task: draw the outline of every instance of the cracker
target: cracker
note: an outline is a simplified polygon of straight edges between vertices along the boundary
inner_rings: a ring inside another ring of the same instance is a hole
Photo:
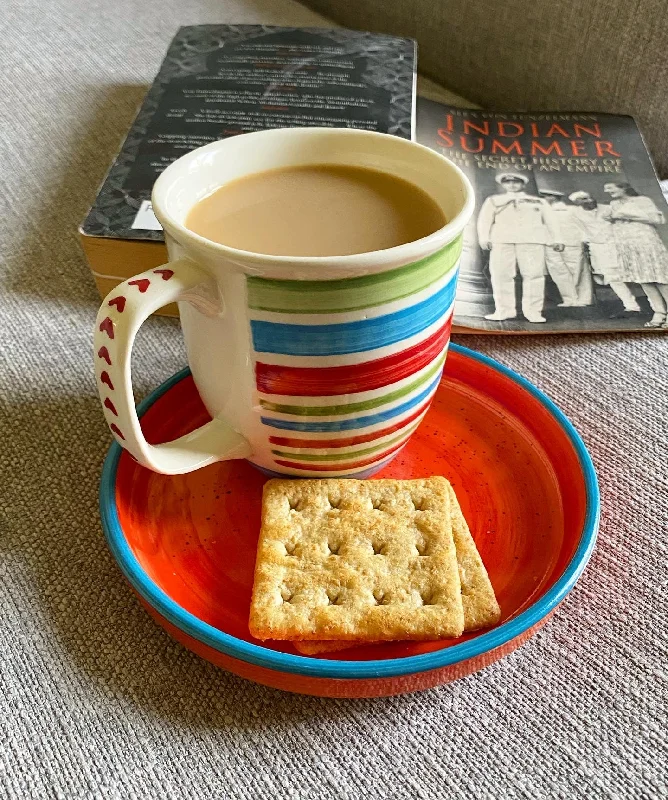
[[[270,480],[265,486],[249,626],[251,634],[258,639],[371,641],[400,640],[427,640],[460,636],[464,627],[462,596],[450,515],[450,486],[443,477],[405,481],[391,480],[361,481],[349,479],[304,480]]]
[[[465,633],[496,624],[500,618],[501,612],[485,567],[479,554],[454,491],[450,485],[450,515],[461,584]],[[293,643],[297,651],[304,655],[313,655],[344,650],[352,646],[351,642],[333,641],[297,641]]]
[[[496,624],[500,620],[501,612],[490,580],[456,496],[453,488],[449,484],[451,505],[451,521],[459,571],[465,625],[463,629],[467,632],[473,631]]]

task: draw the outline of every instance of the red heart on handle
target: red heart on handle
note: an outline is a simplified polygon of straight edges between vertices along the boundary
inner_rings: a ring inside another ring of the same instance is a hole
[[[141,293],[145,293],[149,287],[150,283],[150,280],[146,278],[134,280],[128,282],[128,285],[132,286],[136,285]]]
[[[110,317],[106,317],[100,324],[99,329],[102,332],[106,332],[110,339],[114,339],[114,330],[113,323]]]
[[[125,438],[123,434],[119,428],[114,424],[113,423],[109,425],[110,429],[110,430],[120,437],[121,439],[125,440]]]
[[[114,387],[108,372],[106,370],[101,373],[100,378],[100,382],[106,384],[113,392]]]
[[[120,314],[122,313],[125,307],[126,302],[126,298],[123,296],[117,296],[109,301],[108,304],[110,306],[115,306]]]
[[[157,269],[152,271],[156,274],[162,274],[162,279],[166,281],[170,279],[174,274],[173,270],[169,269]]]
[[[106,361],[108,365],[111,365],[111,359],[108,350],[106,346],[102,346],[97,353],[98,357],[102,358]]]
[[[108,409],[116,416],[118,416],[118,413],[113,403],[110,399],[111,398],[105,398],[104,405],[107,409]]]

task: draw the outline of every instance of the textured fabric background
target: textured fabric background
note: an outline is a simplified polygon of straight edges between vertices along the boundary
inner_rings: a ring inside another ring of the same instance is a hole
[[[481,0],[404,0],[381,3],[376,0],[306,0],[307,4],[346,25],[417,37],[420,47],[420,70],[488,108],[511,110],[605,111],[635,115],[644,133],[661,175],[668,178],[668,0]]]
[[[290,696],[242,681],[191,655],[158,629],[137,604],[105,546],[97,513],[97,479],[110,438],[96,399],[92,370],[91,331],[98,300],[75,233],[178,24],[201,22],[260,22],[314,24],[316,16],[287,0],[168,0],[99,2],[6,0],[0,7],[3,37],[0,49],[0,230],[2,281],[0,303],[0,797],[14,800],[278,798],[647,798],[666,796],[666,550],[668,510],[668,338],[660,335],[460,339],[526,374],[562,406],[583,434],[599,470],[604,501],[600,542],[582,580],[538,637],[503,661],[458,683],[417,695],[370,701],[331,701]],[[177,322],[154,318],[143,330],[134,362],[141,396],[185,363]]]

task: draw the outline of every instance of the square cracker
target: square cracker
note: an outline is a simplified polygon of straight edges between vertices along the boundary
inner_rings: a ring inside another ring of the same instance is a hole
[[[469,632],[496,624],[500,620],[501,612],[485,567],[479,554],[452,486],[449,486],[450,502],[450,515],[461,586],[464,617],[464,631]],[[338,641],[295,641],[294,645],[298,652],[305,655],[312,655],[348,649],[353,643]]]
[[[369,641],[374,640],[423,640],[457,637],[464,631],[464,617],[461,588],[452,529],[450,485],[444,478],[437,477],[426,479],[361,481],[349,479],[302,480],[271,479],[264,487],[262,514],[249,623],[250,634],[259,639]]]

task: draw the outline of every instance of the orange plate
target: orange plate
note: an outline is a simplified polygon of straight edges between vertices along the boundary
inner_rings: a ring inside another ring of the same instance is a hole
[[[446,642],[377,644],[312,658],[300,656],[288,642],[257,642],[249,635],[247,623],[260,518],[261,489],[266,477],[245,461],[223,462],[183,476],[162,476],[140,466],[114,442],[106,461],[101,484],[101,513],[107,539],[119,565],[153,617],[177,639],[204,658],[252,680],[290,691],[329,696],[378,696],[427,688],[471,673],[513,650],[539,628],[579,577],[591,553],[598,528],[599,496],[595,472],[585,446],[568,420],[539,390],[500,364],[460,346],[452,344],[443,379],[427,416],[404,450],[376,476],[401,479],[443,474],[453,483],[502,609],[502,622],[493,629]],[[149,442],[158,443],[181,436],[209,419],[187,369],[163,385],[142,404],[142,427]]]

